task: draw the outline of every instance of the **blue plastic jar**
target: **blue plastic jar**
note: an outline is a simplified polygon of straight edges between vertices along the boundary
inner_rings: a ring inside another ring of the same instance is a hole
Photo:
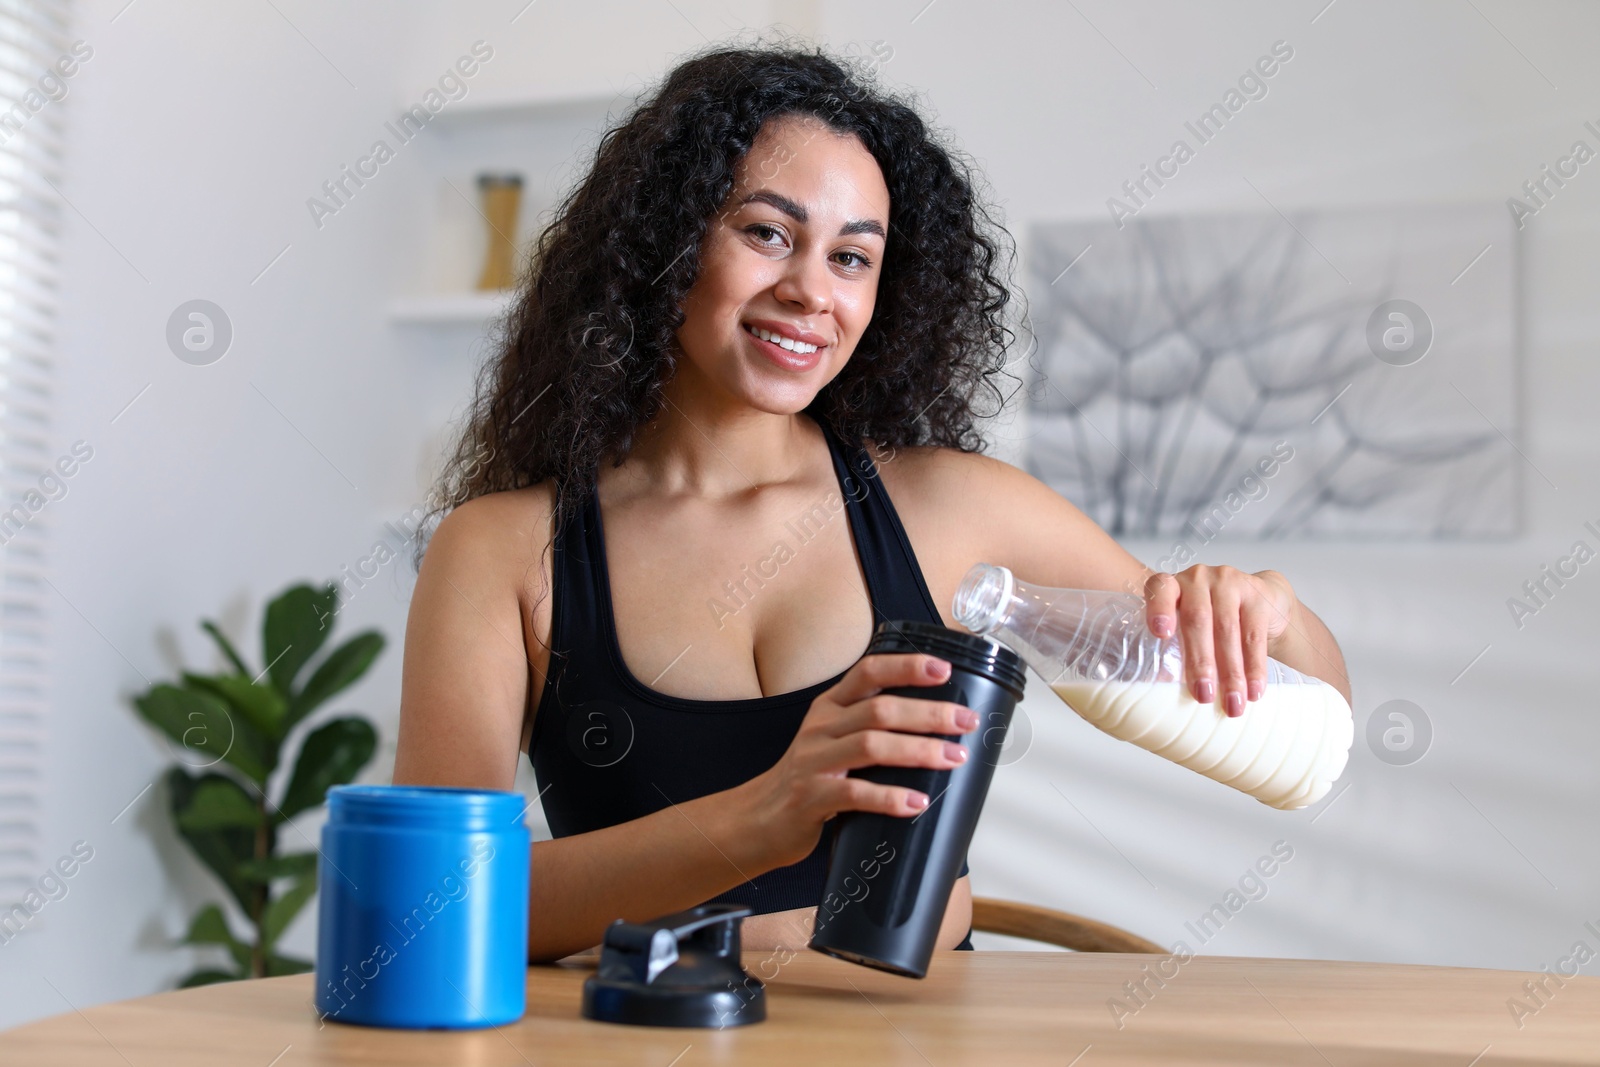
[[[514,1022],[525,1013],[530,835],[522,817],[528,803],[520,793],[419,786],[348,785],[330,788],[319,863],[319,912],[315,1005],[324,1019],[396,1028],[475,1028]]]

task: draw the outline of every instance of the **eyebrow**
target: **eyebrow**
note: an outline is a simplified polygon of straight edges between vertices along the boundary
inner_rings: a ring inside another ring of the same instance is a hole
[[[766,203],[778,209],[803,224],[808,222],[808,213],[804,207],[786,196],[770,190],[759,190],[743,197],[739,203],[741,207],[754,202]],[[878,221],[870,219],[854,219],[846,222],[839,231],[839,236],[870,233],[886,239],[884,227]]]

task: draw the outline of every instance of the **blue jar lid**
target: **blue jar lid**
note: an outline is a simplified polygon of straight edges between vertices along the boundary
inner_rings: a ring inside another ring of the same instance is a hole
[[[502,832],[524,827],[522,815],[530,804],[521,793],[504,791],[435,786],[357,784],[332,787],[326,795],[330,824],[355,825],[396,828],[441,829],[462,832]]]

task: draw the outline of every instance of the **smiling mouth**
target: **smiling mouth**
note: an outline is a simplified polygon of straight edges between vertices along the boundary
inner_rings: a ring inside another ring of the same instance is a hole
[[[804,358],[818,352],[823,346],[793,340],[777,333],[742,323],[743,329],[757,339],[765,341],[799,358]]]

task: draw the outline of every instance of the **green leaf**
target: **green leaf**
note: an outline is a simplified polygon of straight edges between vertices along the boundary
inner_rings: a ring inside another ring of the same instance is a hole
[[[257,831],[252,829],[226,829],[204,830],[186,828],[178,816],[193,804],[193,797],[203,781],[220,776],[193,777],[175,766],[168,771],[166,778],[173,818],[179,832],[199,860],[211,870],[228,890],[245,914],[251,914],[251,895],[255,886],[240,876],[239,866],[254,857]],[[269,853],[275,843],[275,828],[270,822],[267,828]]]
[[[301,878],[316,872],[319,858],[317,852],[303,852],[282,855],[262,860],[250,860],[238,865],[237,869],[241,878],[258,883],[269,883],[276,879],[287,877]]]
[[[220,907],[213,904],[208,905],[195,915],[182,943],[204,945],[218,945],[227,949],[242,972],[249,971],[251,948],[234,936]]]
[[[329,788],[350,782],[371,757],[376,746],[376,732],[366,720],[354,717],[345,717],[332,720],[306,736],[278,815],[282,821],[323,803]]]
[[[241,980],[247,976],[243,974],[237,974],[211,969],[200,969],[192,973],[181,982],[177,988],[191,988],[204,985]]]
[[[286,715],[287,703],[282,695],[269,685],[257,684],[243,674],[223,675],[203,675],[185,672],[182,677],[190,688],[205,691],[222,699],[242,716],[261,735],[274,741],[280,740],[287,731]]]
[[[263,625],[263,653],[272,684],[286,700],[292,695],[294,678],[321,646],[331,631],[330,619],[337,608],[338,592],[335,585],[328,583],[318,591],[307,584],[299,584],[288,589],[268,604]]]
[[[302,720],[323,703],[358,680],[368,669],[385,645],[385,638],[376,631],[365,631],[336,648],[316,669],[304,687],[290,702],[287,723],[289,727]]]
[[[169,737],[205,759],[188,764],[198,770],[224,760],[259,784],[263,784],[276,762],[276,752],[246,720],[232,714],[227,704],[212,693],[159,683],[133,701],[139,714]]]
[[[255,800],[238,784],[225,776],[213,774],[202,777],[197,783],[185,808],[175,813],[176,821],[181,828],[188,830],[214,830],[232,828],[248,828],[252,830],[263,823],[264,817]]]
[[[200,627],[211,636],[238,673],[249,677],[252,673],[245,664],[232,644],[216,625],[211,620],[201,620]]]
[[[273,945],[307,902],[316,893],[317,881],[314,873],[297,881],[282,895],[269,901],[261,919],[261,932],[263,944],[269,948]]]
[[[274,955],[267,956],[266,977],[274,977],[309,972],[314,970],[315,964],[311,961],[293,957]]]

